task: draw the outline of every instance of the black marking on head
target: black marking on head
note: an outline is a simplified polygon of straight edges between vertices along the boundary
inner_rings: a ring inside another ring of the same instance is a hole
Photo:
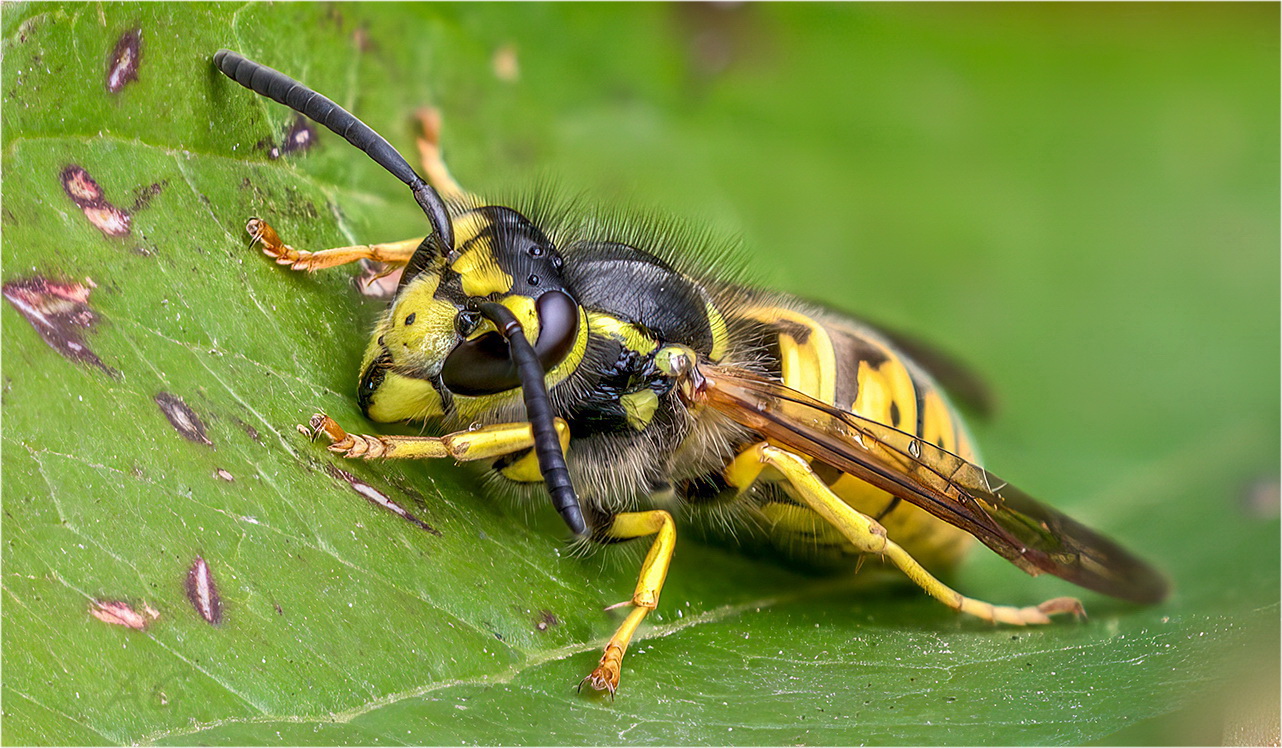
[[[346,483],[359,495],[371,503],[391,512],[397,516],[440,538],[442,533],[401,506],[381,491],[360,480],[350,473],[334,466],[327,466],[327,471],[331,476]]]
[[[209,565],[203,557],[197,556],[189,570],[186,579],[186,587],[187,595],[193,606],[203,619],[212,625],[219,625],[223,618],[223,609],[222,602]]]
[[[90,279],[84,284],[54,281],[37,276],[32,278],[18,279],[2,284],[3,296],[35,329],[45,343],[69,360],[95,366],[114,378],[119,373],[105,364],[87,346],[81,330],[91,329],[100,319],[87,302],[94,285]]]
[[[487,219],[488,224],[472,241],[487,241],[496,262],[501,269],[513,278],[511,293],[534,297],[547,289],[562,289],[566,287],[561,275],[561,255],[541,229],[518,211],[504,206],[488,206],[475,210]]]
[[[387,373],[394,362],[389,351],[384,350],[370,365],[362,374],[358,387],[358,404],[364,414],[368,417],[373,395],[381,386]],[[383,344],[382,336],[379,337],[379,345]]]
[[[900,426],[901,417],[901,413],[897,403],[892,402],[889,409],[891,425],[897,428]]]
[[[213,446],[206,433],[206,427],[194,411],[179,397],[162,391],[153,398],[171,425],[187,440],[209,446]]]
[[[441,262],[441,256],[437,245],[430,236],[424,239],[412,255],[402,272],[396,288],[397,293],[411,280],[428,268]]]
[[[549,289],[558,290],[566,288],[561,276],[563,261],[558,251],[541,229],[520,213],[511,208],[493,205],[476,208],[458,217],[456,221],[467,215],[479,215],[485,219],[485,225],[473,236],[459,245],[451,260],[473,249],[479,244],[487,246],[499,268],[514,279],[510,293],[534,297]],[[412,256],[400,281],[400,287],[427,268],[444,262],[434,244],[424,241]],[[435,297],[461,306],[468,298],[463,292],[459,274],[445,266]]]
[[[61,171],[59,177],[65,192],[82,211],[91,224],[105,235],[111,237],[121,237],[129,235],[131,231],[131,218],[129,214],[113,205],[106,200],[102,189],[83,167],[71,163]]]
[[[118,39],[108,59],[105,84],[108,91],[112,93],[117,93],[123,89],[126,84],[136,80],[141,56],[142,29],[134,28],[123,33]]]

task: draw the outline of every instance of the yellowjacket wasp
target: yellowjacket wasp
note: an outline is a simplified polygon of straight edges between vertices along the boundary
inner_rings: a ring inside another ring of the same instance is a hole
[[[447,433],[443,437],[351,435],[326,415],[313,416],[309,433],[328,437],[330,450],[350,458],[446,458],[487,463],[496,486],[532,496],[546,495],[577,539],[604,544],[654,536],[626,615],[585,684],[615,693],[624,654],[640,622],[656,607],[676,542],[675,515],[702,532],[730,532],[742,543],[759,543],[786,557],[826,567],[851,567],[868,555],[881,556],[941,603],[986,620],[1017,625],[1048,623],[1051,615],[1083,611],[1076,598],[1057,598],[1030,607],[999,606],[963,596],[927,572],[955,564],[973,536],[1029,574],[1051,573],[1089,589],[1142,604],[1160,601],[1168,588],[1161,574],[1107,538],[1042,504],[978,466],[972,439],[932,376],[905,352],[910,346],[851,318],[804,302],[711,277],[659,235],[605,220],[569,221],[481,201],[454,183],[430,140],[422,140],[426,181],[379,135],[333,102],[276,71],[224,49],[213,57],[218,69],[238,83],[310,117],[348,140],[409,186],[432,226],[429,236],[398,242],[309,252],[290,247],[263,221],[251,219],[248,231],[267,254],[296,270],[316,270],[365,259],[404,268],[392,300],[378,323],[364,357],[356,396],[366,416],[378,422],[433,420]],[[920,348],[923,362],[940,359]],[[958,379],[943,365],[941,377]]]

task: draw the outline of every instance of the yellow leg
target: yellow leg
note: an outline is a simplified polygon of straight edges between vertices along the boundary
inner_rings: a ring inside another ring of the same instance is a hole
[[[368,245],[359,245],[314,251],[298,250],[284,243],[273,228],[262,219],[251,218],[245,227],[252,239],[252,244],[259,246],[265,255],[274,259],[278,264],[285,265],[296,271],[313,271],[330,268],[364,259],[376,261],[395,266],[406,264],[425,237],[419,237],[396,242]]]
[[[453,458],[459,462],[498,458],[532,448],[534,444],[531,425],[527,423],[497,424],[473,430],[456,432],[441,437],[349,434],[331,418],[323,414],[315,414],[304,430],[312,439],[323,433],[331,442],[327,449],[348,458],[377,459],[397,459]],[[502,472],[515,480],[532,477],[531,483],[542,479],[537,466],[537,458],[532,452]],[[565,421],[559,418],[554,421],[564,451],[568,446],[570,431]]]
[[[676,536],[674,523],[670,514],[662,510],[617,514],[605,534],[608,538],[622,540],[657,535],[642,565],[638,583],[630,602],[633,608],[607,644],[597,668],[580,683],[580,689],[585,682],[597,691],[606,690],[613,696],[618,687],[622,659],[637,628],[648,612],[656,607],[675,547]]]
[[[815,475],[804,458],[782,449],[762,443],[749,449],[732,463],[731,469],[738,467],[738,472],[728,471],[728,478],[740,482],[733,485],[745,487],[741,482],[748,478],[751,469],[746,455],[756,453],[758,465],[774,467],[793,488],[795,497],[841,531],[848,541],[861,553],[880,555],[888,559],[928,594],[952,608],[988,621],[1016,625],[1049,624],[1051,615],[1064,613],[1083,614],[1083,608],[1078,600],[1066,597],[1057,598],[1029,607],[1000,606],[963,596],[934,577],[900,546],[888,538],[885,530],[876,520],[855,510],[834,494],[824,482]]]

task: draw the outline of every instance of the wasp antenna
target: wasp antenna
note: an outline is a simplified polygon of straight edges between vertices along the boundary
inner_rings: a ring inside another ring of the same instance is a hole
[[[453,250],[453,231],[446,206],[437,191],[421,177],[389,142],[353,115],[326,97],[278,71],[255,62],[229,50],[223,49],[214,54],[213,61],[220,71],[239,84],[305,115],[336,133],[367,154],[377,163],[410,187],[416,200],[429,220],[440,245],[442,256]]]
[[[549,396],[544,378],[545,372],[534,349],[525,337],[521,324],[507,307],[494,302],[480,304],[480,313],[495,324],[499,331],[506,339],[520,379],[524,402],[534,437],[534,447],[544,481],[556,510],[576,536],[586,536],[587,528],[579,501],[571,482],[555,426]]]

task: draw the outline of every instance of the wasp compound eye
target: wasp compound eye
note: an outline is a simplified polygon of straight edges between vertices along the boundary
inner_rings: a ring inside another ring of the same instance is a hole
[[[443,384],[453,393],[466,396],[479,396],[503,392],[520,386],[521,382],[507,342],[501,334],[492,332],[460,343],[446,358],[441,373]],[[539,334],[533,348],[545,373],[562,362],[572,349],[578,333],[579,321],[578,304],[567,294],[558,290],[551,290],[540,295],[534,304],[539,323]]]

